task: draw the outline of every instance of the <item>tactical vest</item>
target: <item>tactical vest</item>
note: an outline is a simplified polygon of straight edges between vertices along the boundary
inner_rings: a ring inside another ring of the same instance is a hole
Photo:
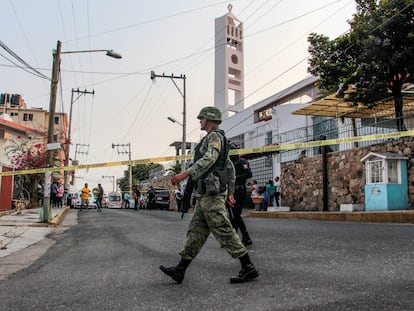
[[[228,180],[226,166],[226,161],[228,156],[229,148],[227,139],[223,131],[219,129],[214,129],[212,132],[216,132],[219,133],[222,139],[222,147],[219,154],[218,158],[211,168],[203,175],[197,180],[197,192],[200,194],[206,194],[206,187],[205,180],[209,173],[213,172],[212,173],[219,178],[220,184],[220,188],[219,193],[226,191],[227,189]],[[204,140],[206,139],[211,132],[209,134],[205,136],[196,147],[194,157],[194,162],[198,161],[203,155],[201,154],[200,149]]]

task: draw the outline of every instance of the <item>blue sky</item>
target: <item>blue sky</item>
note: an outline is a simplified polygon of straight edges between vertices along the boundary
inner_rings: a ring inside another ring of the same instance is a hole
[[[119,60],[106,57],[104,53],[62,54],[61,73],[57,111],[69,112],[71,88],[94,90],[96,94],[83,96],[73,104],[72,142],[89,145],[88,154],[77,156],[82,164],[128,160],[127,156],[118,154],[110,145],[131,143],[132,159],[175,155],[175,150],[168,144],[181,140],[182,127],[167,120],[168,116],[182,121],[182,97],[169,79],[150,80],[150,71],[176,75],[185,74],[187,78],[187,141],[198,141],[201,133],[196,115],[203,106],[213,105],[214,91],[214,19],[227,13],[227,6],[230,2],[233,6],[232,13],[244,23],[245,106],[251,105],[283,89],[307,76],[307,35],[312,31],[334,38],[350,29],[347,22],[355,11],[355,0],[237,0],[231,1],[209,0],[153,0],[149,1],[125,0],[116,1],[98,0],[2,0],[0,4],[2,35],[0,39],[21,58],[47,76],[51,77],[52,53],[58,40],[62,41],[62,51],[72,51],[102,49],[112,49],[122,54],[123,58]],[[5,51],[0,50],[0,91],[21,94],[29,107],[41,107],[47,110],[49,105],[50,82],[26,72],[10,63],[4,56],[11,58]],[[125,167],[78,172],[92,185],[101,182],[101,175],[113,175],[120,178]],[[110,190],[113,186],[105,180],[103,185]],[[71,158],[75,156],[74,145],[71,150]]]

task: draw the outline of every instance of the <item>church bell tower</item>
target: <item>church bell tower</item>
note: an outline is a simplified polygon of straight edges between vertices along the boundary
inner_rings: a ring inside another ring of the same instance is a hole
[[[228,5],[228,13],[223,16],[215,19],[215,87],[214,106],[221,111],[224,119],[229,117],[231,112],[236,113],[244,109],[244,73],[243,50],[243,24],[231,13],[232,5]]]

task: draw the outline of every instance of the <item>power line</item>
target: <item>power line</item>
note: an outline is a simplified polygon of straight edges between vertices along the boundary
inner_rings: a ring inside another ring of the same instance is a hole
[[[37,65],[37,61],[31,45],[30,46],[30,42],[28,38],[21,22],[18,15],[16,10],[11,0],[9,0],[9,3],[12,8],[13,11],[16,19],[19,25],[21,32],[22,32],[26,42],[27,42],[28,45],[32,56],[36,65]]]
[[[21,66],[10,59],[4,55],[0,53],[1,58],[2,57],[14,65],[14,66],[6,66],[8,67],[16,67],[21,69],[25,71],[30,74],[40,78],[45,79],[44,77],[37,74],[31,71],[27,70],[28,67],[26,66]],[[6,65],[0,65],[5,67]],[[48,77],[47,80],[50,80]]]
[[[22,68],[18,65],[12,61],[7,58],[3,55],[2,56],[9,61],[14,64],[18,67],[32,74],[45,79],[50,80],[50,78],[46,76],[42,73],[38,71],[30,65],[19,56],[13,51],[3,42],[0,39],[0,47],[1,47],[9,54],[19,62],[26,66],[26,68],[29,68],[32,72],[32,73]]]
[[[326,8],[338,2],[345,1],[343,0],[337,0],[328,4],[315,9],[308,12],[292,18],[288,20],[282,22],[271,26],[269,27],[250,34],[245,36],[245,38],[248,37],[256,35],[260,33],[262,33],[272,29],[278,27],[285,25],[291,22],[311,14]]]
[[[221,2],[205,6],[198,8],[188,10],[176,13],[162,17],[152,19],[138,23],[120,27],[110,30],[96,33],[88,36],[80,37],[68,41],[66,42],[77,41],[83,39],[95,37],[110,33],[111,33],[127,29],[133,28],[147,24],[152,23],[163,20],[191,13],[209,8],[220,5],[228,3],[228,1],[221,1]]]

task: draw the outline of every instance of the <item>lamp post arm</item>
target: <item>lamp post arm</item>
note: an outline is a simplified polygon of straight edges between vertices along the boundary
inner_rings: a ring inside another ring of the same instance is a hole
[[[121,54],[118,53],[112,50],[102,49],[97,49],[93,50],[89,50],[71,51],[65,51],[60,53],[63,54],[72,54],[85,53],[102,52],[106,52],[106,55],[113,58],[120,59],[122,58]]]

